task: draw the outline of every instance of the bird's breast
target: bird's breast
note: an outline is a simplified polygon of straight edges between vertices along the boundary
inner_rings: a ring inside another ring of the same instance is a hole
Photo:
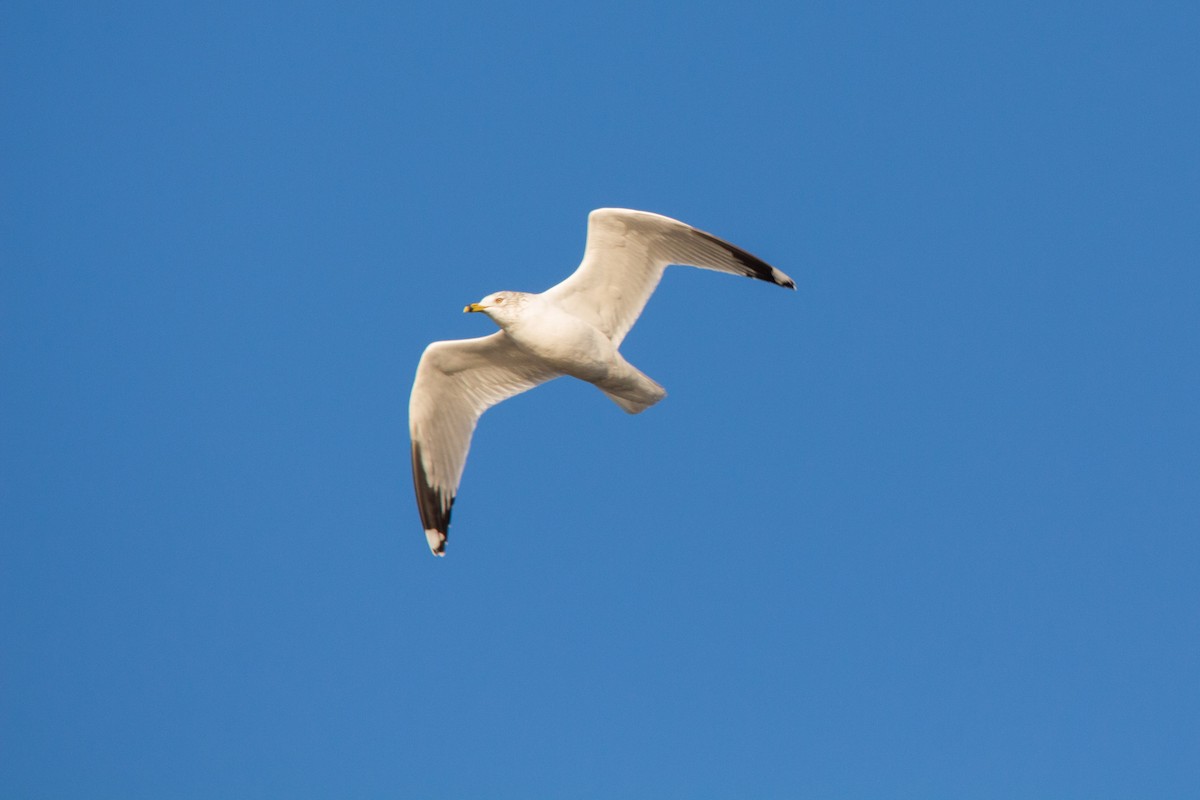
[[[566,374],[588,381],[595,381],[605,377],[616,360],[616,349],[603,333],[581,319],[553,306],[544,306],[538,314],[522,320],[505,330],[517,346]]]

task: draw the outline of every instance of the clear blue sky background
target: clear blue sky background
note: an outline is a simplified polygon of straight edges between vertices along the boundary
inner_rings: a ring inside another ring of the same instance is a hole
[[[1200,14],[1193,3],[1034,3],[369,3],[5,3],[0,13],[2,556],[0,563],[0,785],[9,797],[476,797],[1183,798],[1200,794]],[[429,556],[411,492],[406,411],[413,370],[427,341],[488,334],[491,322],[459,311],[493,289],[546,289],[578,264],[589,209],[616,204],[669,214],[734,241],[794,276],[798,293],[697,270],[670,270],[624,350],[671,393],[662,405],[630,418],[588,385],[559,381],[492,410],[479,428],[444,561]]]

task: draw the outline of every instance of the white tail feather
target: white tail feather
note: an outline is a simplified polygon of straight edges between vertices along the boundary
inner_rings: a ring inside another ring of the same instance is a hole
[[[652,379],[625,362],[624,368],[617,377],[611,376],[594,384],[627,413],[637,414],[662,400],[667,394],[664,388]]]

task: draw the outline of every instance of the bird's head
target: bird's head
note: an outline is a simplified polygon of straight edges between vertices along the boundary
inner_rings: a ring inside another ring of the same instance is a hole
[[[490,294],[478,302],[467,305],[464,309],[464,313],[481,312],[486,314],[499,324],[503,325],[516,319],[519,315],[531,296],[527,292],[501,291]]]

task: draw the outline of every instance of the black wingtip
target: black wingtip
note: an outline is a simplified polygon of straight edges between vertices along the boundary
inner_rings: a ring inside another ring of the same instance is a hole
[[[444,555],[445,543],[455,498],[444,494],[430,483],[423,464],[420,445],[414,442],[412,446],[412,468],[415,492],[420,517],[428,539],[431,551],[436,555]]]
[[[697,229],[693,229],[695,233],[704,239],[724,249],[745,270],[744,274],[748,277],[795,290],[796,286],[793,280],[761,259],[722,239],[706,232]]]

